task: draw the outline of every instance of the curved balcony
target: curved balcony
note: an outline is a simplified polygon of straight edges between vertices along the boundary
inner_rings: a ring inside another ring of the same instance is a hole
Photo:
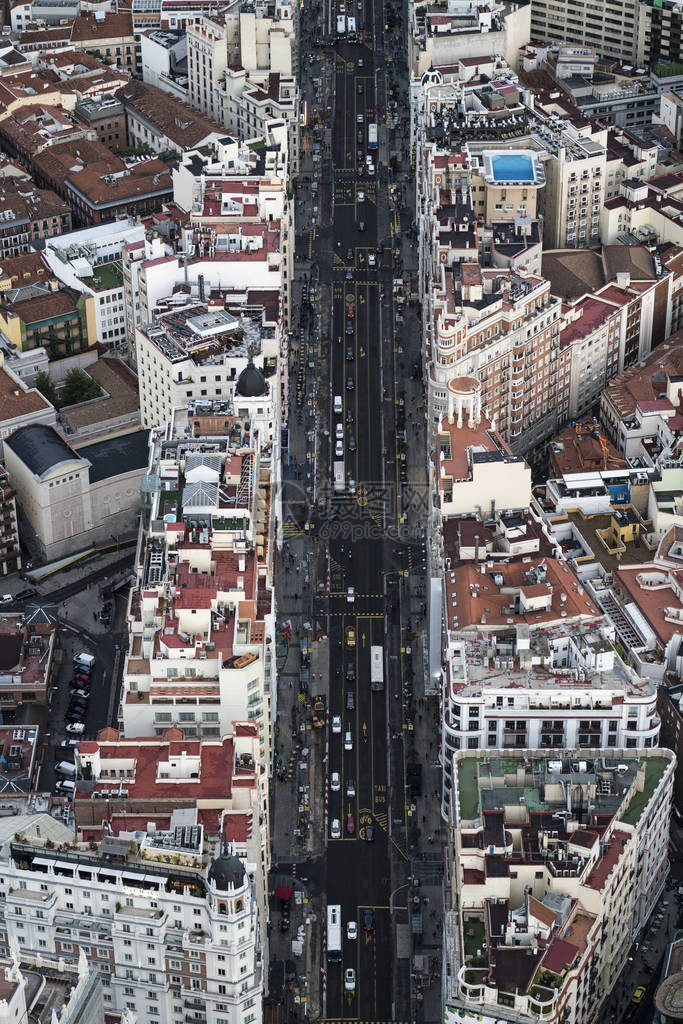
[[[465,964],[460,969],[458,973],[458,984],[462,997],[471,1001],[483,1003],[485,999],[486,982],[488,978],[488,968],[472,968]]]

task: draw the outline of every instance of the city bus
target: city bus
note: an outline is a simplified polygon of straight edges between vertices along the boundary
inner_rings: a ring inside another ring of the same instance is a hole
[[[344,492],[345,488],[345,475],[344,462],[340,460],[334,462],[333,470],[334,476],[334,492],[337,494]]]
[[[341,961],[342,936],[341,933],[341,905],[328,905],[327,910],[327,959],[328,963]]]
[[[377,123],[369,123],[368,126],[368,148],[371,150],[376,150],[378,145],[377,140]]]
[[[383,657],[383,647],[380,645],[373,645],[370,650],[371,660],[371,690],[382,690],[384,686]]]

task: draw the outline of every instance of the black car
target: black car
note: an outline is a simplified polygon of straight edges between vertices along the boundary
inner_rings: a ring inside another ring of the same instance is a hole
[[[348,376],[346,382],[346,389],[349,390],[353,390],[355,385],[354,386],[354,381],[352,377]]]
[[[374,825],[366,825],[365,828],[364,837],[367,842],[374,842]]]
[[[359,96],[364,94],[364,88],[363,84],[359,82],[357,86],[357,90]]]
[[[349,260],[353,259],[353,252],[352,248],[348,247],[346,251],[346,256],[347,260]]]
[[[350,362],[354,361],[354,353],[353,346],[348,345],[346,349],[346,360]],[[349,332],[347,329],[347,333],[353,333]]]
[[[353,711],[355,708],[355,696],[353,691],[347,691],[346,696],[346,710]]]
[[[346,667],[346,677],[349,682],[355,679],[355,666],[353,662],[349,662]]]
[[[356,445],[355,438],[352,434],[349,438],[348,443],[348,447],[350,452],[354,452],[356,449]]]
[[[353,322],[351,320],[347,320],[346,327],[346,334],[351,336],[354,332]]]
[[[87,715],[87,707],[82,709],[69,709],[65,715],[65,719],[68,723],[75,722],[83,722]]]
[[[352,271],[349,267],[346,271],[346,275],[345,276],[347,281],[349,281],[353,279],[353,273]]]
[[[366,226],[365,222],[361,220],[358,224],[358,229],[360,232],[364,232],[366,230]]]
[[[353,411],[349,408],[348,410],[347,408],[346,418],[346,422],[350,424],[354,422],[354,418]]]
[[[370,908],[365,908],[363,911],[363,930],[366,932],[370,932],[374,931],[374,911]]]
[[[359,143],[363,143],[364,139],[363,131],[362,130],[358,130],[357,135],[357,142]]]
[[[30,587],[22,590],[18,592],[15,596],[15,600],[20,601],[29,599],[36,596],[39,593],[35,587]]]

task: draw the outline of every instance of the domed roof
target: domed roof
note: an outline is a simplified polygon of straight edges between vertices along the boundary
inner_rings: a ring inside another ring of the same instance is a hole
[[[246,873],[242,862],[236,855],[222,854],[213,861],[209,870],[208,878],[218,890],[227,891],[231,887],[238,888],[242,885]]]
[[[240,374],[236,386],[236,393],[243,397],[260,397],[266,394],[267,390],[267,383],[261,371],[250,361]]]
[[[422,87],[430,85],[438,85],[442,84],[443,78],[441,72],[430,65],[430,68],[424,72],[421,78],[421,83]]]

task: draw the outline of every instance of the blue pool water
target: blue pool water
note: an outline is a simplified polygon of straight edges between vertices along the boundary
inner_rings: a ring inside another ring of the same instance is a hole
[[[496,155],[491,158],[491,164],[494,181],[525,181],[530,182],[534,180],[533,160],[527,154],[512,154]]]

